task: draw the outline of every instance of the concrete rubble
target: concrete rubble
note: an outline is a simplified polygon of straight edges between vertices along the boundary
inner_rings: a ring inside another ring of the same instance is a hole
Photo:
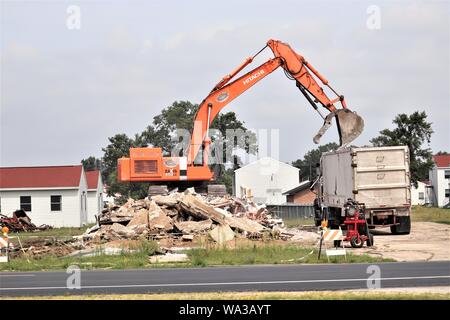
[[[17,247],[13,255],[43,256],[49,254],[60,256],[70,255],[75,256],[91,256],[101,254],[107,254],[114,255],[135,250],[123,246],[127,243],[138,243],[142,240],[156,240],[161,248],[178,246],[185,249],[187,244],[191,244],[194,248],[207,239],[221,245],[235,239],[266,240],[270,239],[314,243],[319,237],[316,231],[285,228],[282,220],[273,216],[263,205],[259,205],[248,199],[241,199],[229,195],[217,196],[198,194],[192,188],[182,192],[173,192],[166,195],[156,195],[140,200],[129,199],[124,205],[109,205],[98,218],[98,224],[86,230],[85,234],[62,241],[50,239],[36,241],[28,240],[23,244],[23,248]],[[170,249],[165,249],[157,253],[157,257],[150,259],[150,263],[175,261],[180,262],[185,261],[186,257],[177,255]],[[169,257],[163,258],[170,253]]]
[[[277,233],[271,232],[275,229],[283,227],[283,220],[274,218],[266,208],[249,200],[241,199],[229,195],[217,196],[197,194],[192,188],[182,192],[173,192],[166,195],[156,195],[140,200],[129,199],[123,206],[113,205],[103,210],[102,214],[99,218],[99,227],[89,229],[85,235],[85,240],[97,242],[105,242],[120,239],[135,239],[144,238],[157,240],[169,237],[184,241],[192,241],[198,236],[206,236],[219,243],[223,243],[232,239],[236,236],[254,239],[260,239],[265,235],[272,236]]]

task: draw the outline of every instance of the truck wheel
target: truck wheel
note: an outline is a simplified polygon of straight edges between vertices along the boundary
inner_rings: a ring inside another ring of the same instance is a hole
[[[350,241],[351,242],[351,246],[354,248],[361,248],[363,246],[363,242],[362,239],[357,237],[358,236],[353,236]]]
[[[368,236],[368,238],[366,242],[367,246],[370,247],[374,245],[374,239],[373,234],[369,233]]]
[[[392,234],[410,234],[411,224],[410,216],[407,216],[403,217],[398,217],[399,223],[398,225],[394,225],[390,227]]]

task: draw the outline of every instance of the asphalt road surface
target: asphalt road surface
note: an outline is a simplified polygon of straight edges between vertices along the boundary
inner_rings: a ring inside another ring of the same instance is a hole
[[[54,272],[0,272],[0,296],[23,296],[81,294],[114,294],[181,292],[242,291],[299,291],[322,290],[367,289],[368,285],[377,285],[377,277],[382,288],[395,287],[450,286],[450,261],[438,261],[434,262],[378,263],[380,274],[376,273],[377,266],[370,268],[371,264],[333,264],[311,265],[274,265],[250,266],[194,268],[149,269],[131,270],[108,270],[80,271],[80,288],[69,289],[66,284],[77,286],[76,275],[62,271]],[[371,276],[376,279],[367,279]]]

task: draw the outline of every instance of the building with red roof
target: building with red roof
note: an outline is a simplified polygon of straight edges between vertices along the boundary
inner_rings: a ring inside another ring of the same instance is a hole
[[[88,189],[86,176],[82,165],[70,165],[66,166],[13,167],[0,167],[0,212],[10,217],[15,210],[22,209],[26,211],[35,225],[47,224],[56,227],[76,227],[81,226],[87,223],[88,201],[87,203]]]
[[[433,158],[435,165],[429,173],[429,177],[430,183],[432,187],[432,195],[431,200],[434,205],[440,207],[450,207],[450,154],[445,154],[441,155],[434,155]]]
[[[100,214],[103,207],[103,184],[101,175],[99,170],[93,170],[91,171],[86,171],[86,176],[88,189],[87,191],[88,211],[88,215],[87,217],[88,223],[92,223],[96,222],[96,217]]]

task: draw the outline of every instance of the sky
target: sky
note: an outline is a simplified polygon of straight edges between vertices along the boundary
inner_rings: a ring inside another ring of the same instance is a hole
[[[22,166],[78,164],[81,159],[91,156],[101,157],[109,137],[121,132],[131,136],[142,131],[162,109],[179,100],[200,103],[219,80],[264,46],[268,39],[277,39],[287,43],[325,76],[336,90],[345,96],[348,106],[365,119],[365,131],[353,144],[364,146],[384,128],[393,128],[392,121],[397,114],[424,110],[433,124],[434,133],[429,147],[435,152],[442,150],[450,151],[450,54],[449,1],[233,1],[120,1],[116,0],[76,1],[0,1],[0,166]],[[322,124],[322,120],[280,68],[228,105],[222,112],[234,111],[247,127],[259,132],[277,130],[279,137],[279,150],[272,153],[283,161],[292,161],[302,157],[307,151],[316,147],[312,139]],[[337,131],[333,126],[322,139],[321,143],[338,142]],[[250,66],[256,67],[272,57],[270,50],[265,50]]]

